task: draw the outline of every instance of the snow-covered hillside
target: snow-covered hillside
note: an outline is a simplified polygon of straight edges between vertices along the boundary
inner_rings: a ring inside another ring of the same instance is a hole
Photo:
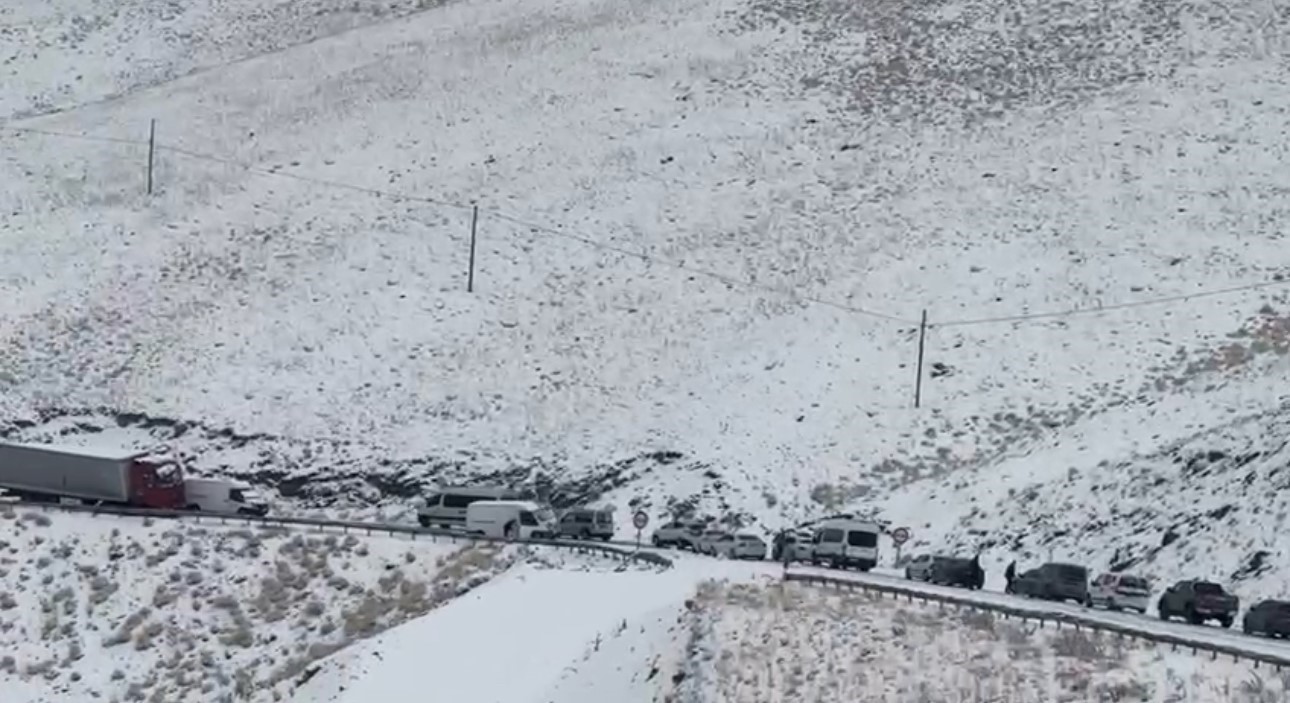
[[[420,700],[431,681],[436,695],[474,700],[555,703],[710,701],[714,703],[800,701],[1034,701],[1186,701],[1190,703],[1261,703],[1280,700],[1290,688],[1290,679],[1273,671],[1072,629],[1058,630],[977,613],[789,584],[773,584],[753,566],[693,560],[665,572],[589,570],[574,572],[529,566],[515,569],[425,617],[326,658],[305,684],[278,688],[284,700],[312,703],[410,702]]]
[[[1228,661],[1217,661],[1087,631],[1047,628],[970,611],[905,603],[869,595],[779,584],[771,585],[707,584],[698,595],[689,633],[686,677],[682,690],[689,700],[783,702],[805,700],[838,701],[869,700],[912,701],[1005,701],[1044,703],[1055,701],[1119,701],[1258,702],[1278,700],[1290,691],[1290,677]]]
[[[1063,530],[1070,558],[1108,561],[1117,549],[1165,577],[1192,554],[1218,550],[1220,576],[1251,560],[1282,521],[1261,485],[1276,485],[1259,467],[1248,494],[1216,478],[1162,473],[1175,451],[1210,451],[1204,433],[1238,421],[1256,437],[1274,431],[1285,376],[1284,113],[1289,106],[1282,34],[1290,9],[1263,2],[1169,4],[1116,0],[1088,6],[1031,2],[854,3],[783,0],[560,1],[464,0],[310,41],[376,18],[375,3],[305,5],[197,2],[176,15],[128,2],[114,15],[74,0],[4,14],[16,48],[3,68],[23,88],[5,99],[0,146],[0,428],[14,438],[109,434],[131,443],[176,442],[202,469],[248,475],[306,506],[401,511],[434,480],[494,479],[545,484],[569,502],[596,499],[662,514],[678,503],[778,524],[846,506],[874,507],[913,525],[920,537],[969,545],[1017,537],[1020,552]],[[1200,515],[1186,496],[1212,486],[1265,512]],[[911,408],[919,316],[929,314],[923,406]],[[143,195],[147,127],[158,120],[157,194]],[[465,292],[472,202],[481,206],[475,291]],[[1254,449],[1233,429],[1221,452],[1236,458]],[[1169,529],[1178,537],[1156,556],[1149,541]],[[1102,306],[1104,314],[1043,316],[1051,311]],[[390,13],[412,12],[412,3],[383,3]]]
[[[315,662],[351,644],[418,617],[489,580],[521,557],[515,550],[451,542],[328,534],[293,534],[285,531],[5,510],[0,510],[0,669],[4,700],[20,703],[103,700],[132,701],[244,701],[260,692],[307,677]]]

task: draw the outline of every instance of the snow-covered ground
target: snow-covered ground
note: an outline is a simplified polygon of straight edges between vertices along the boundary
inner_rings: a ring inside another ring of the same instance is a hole
[[[971,612],[778,582],[761,567],[689,560],[666,572],[517,568],[427,616],[329,657],[306,683],[277,691],[286,700],[314,703],[420,700],[429,685],[440,696],[484,702],[545,703],[590,703],[607,700],[736,702],[893,700],[898,701],[1174,701],[1227,703],[1275,701],[1290,692],[1290,675],[1069,628],[1061,630]]]
[[[0,509],[0,683],[4,700],[19,703],[104,700],[133,701],[237,701],[304,675],[315,662],[346,646],[420,616],[504,571],[521,556],[516,550],[468,543],[291,532]]]
[[[1094,633],[1001,619],[986,613],[901,602],[861,593],[841,592],[791,584],[726,584],[709,584],[700,591],[689,641],[688,669],[680,700],[785,702],[794,701],[998,701],[1046,703],[1053,701],[1176,701],[1225,703],[1279,701],[1290,694],[1290,675],[1227,660],[1215,660]]]
[[[679,505],[774,526],[847,506],[879,510],[939,548],[985,548],[991,565],[1055,553],[1099,567],[1124,562],[1164,580],[1191,574],[1244,579],[1242,596],[1274,595],[1288,569],[1274,538],[1286,524],[1278,488],[1288,334],[1284,235],[1286,156],[1285,6],[1251,0],[1181,4],[1111,0],[1096,7],[1034,2],[863,3],[750,0],[384,2],[113,4],[57,0],[0,10],[4,85],[0,137],[0,432],[14,438],[175,444],[200,470],[238,474],[279,489],[284,509],[351,509],[401,520],[434,480],[530,483],[566,504],[595,499],[662,518]],[[911,408],[919,319],[929,314],[922,407]],[[472,202],[481,206],[475,291],[465,292]],[[144,195],[147,126],[158,124],[157,193]],[[1076,306],[1113,308],[1096,315],[1042,316]]]
[[[423,700],[426,690],[416,682],[433,682],[434,693],[447,699],[479,701],[529,701],[662,700],[654,694],[665,690],[684,655],[684,608],[704,575],[727,570],[747,580],[753,569],[695,562],[687,567],[663,571],[595,569],[577,571],[529,566],[517,568],[428,616],[331,657],[307,684],[294,690],[291,700],[307,703],[360,703],[373,700],[394,702]]]

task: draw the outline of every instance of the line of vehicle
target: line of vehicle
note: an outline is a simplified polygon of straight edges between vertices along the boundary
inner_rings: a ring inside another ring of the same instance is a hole
[[[638,550],[621,548],[622,545],[567,539],[554,540],[536,539],[505,540],[455,531],[396,524],[268,515],[264,516],[241,514],[146,509],[109,506],[91,506],[56,503],[14,502],[16,507],[96,515],[106,515],[160,519],[173,519],[197,522],[244,523],[273,527],[308,527],[355,532],[394,534],[405,534],[415,539],[419,536],[481,542],[543,546],[601,553],[616,558],[643,562],[666,568],[672,567],[672,560],[651,550],[642,549]]]
[[[856,588],[898,596],[975,608],[1014,617],[1074,625],[1169,645],[1231,656],[1281,667],[1290,667],[1290,646],[1276,641],[1262,639],[1213,627],[1193,626],[1155,620],[1142,615],[1121,612],[1097,611],[1068,604],[1037,601],[992,591],[971,591],[904,580],[896,577],[877,574],[841,573],[807,567],[792,567],[783,573],[784,580],[828,586]]]

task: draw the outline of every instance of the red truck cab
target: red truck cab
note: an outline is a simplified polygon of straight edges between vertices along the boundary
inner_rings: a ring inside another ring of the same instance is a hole
[[[132,460],[129,472],[130,478],[131,503],[140,507],[159,509],[183,509],[186,505],[183,471],[179,463],[172,459],[161,457],[142,456]]]

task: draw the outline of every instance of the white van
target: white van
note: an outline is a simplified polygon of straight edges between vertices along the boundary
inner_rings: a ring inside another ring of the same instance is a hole
[[[184,481],[185,503],[188,509],[209,512],[266,515],[268,511],[268,503],[266,498],[249,484],[241,481],[212,478],[186,477]]]
[[[466,510],[466,532],[474,534],[479,534],[487,537],[507,539],[553,539],[557,530],[557,523],[553,512],[548,508],[530,501],[500,501],[485,500],[472,502]]]
[[[467,507],[474,502],[485,500],[514,500],[520,497],[518,492],[498,486],[478,486],[474,487],[444,487],[427,498],[425,506],[418,510],[418,522],[423,527],[460,528],[465,526]]]
[[[819,524],[814,531],[812,539],[811,560],[814,564],[826,563],[834,568],[856,567],[863,571],[868,571],[878,564],[878,545],[881,528],[877,523],[857,520],[829,520]]]

